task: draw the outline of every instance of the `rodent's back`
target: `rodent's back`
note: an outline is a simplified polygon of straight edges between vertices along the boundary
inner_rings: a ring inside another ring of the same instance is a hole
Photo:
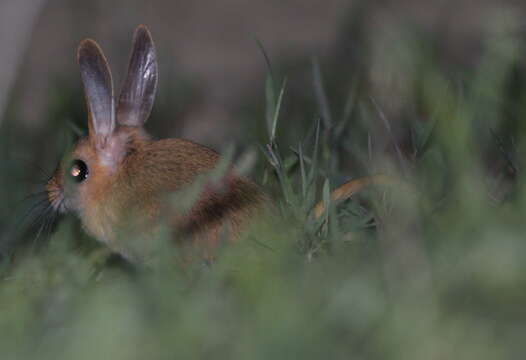
[[[123,165],[118,187],[126,192],[126,196],[132,196],[126,201],[128,209],[133,202],[143,213],[148,213],[153,217],[162,216],[169,221],[177,233],[197,239],[197,241],[215,244],[224,230],[230,232],[231,237],[236,238],[255,213],[266,207],[270,202],[258,185],[246,178],[237,174],[232,167],[218,180],[204,183],[199,197],[191,209],[183,214],[178,212],[177,204],[166,204],[177,200],[172,195],[192,184],[200,176],[205,176],[217,166],[220,160],[219,154],[205,146],[183,139],[166,139],[157,141],[138,141],[131,149]]]
[[[122,167],[121,178],[141,191],[168,191],[179,190],[183,186],[191,184],[197,176],[204,174],[214,169],[220,158],[219,154],[208,148],[188,140],[180,139],[164,139],[155,141],[137,141],[131,144],[129,152]]]

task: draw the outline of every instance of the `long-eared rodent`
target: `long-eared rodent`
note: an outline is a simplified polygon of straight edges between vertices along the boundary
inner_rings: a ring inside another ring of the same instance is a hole
[[[181,212],[170,206],[170,195],[192,184],[200,177],[212,171],[219,163],[220,157],[216,152],[206,147],[187,140],[173,139],[154,140],[148,135],[143,127],[151,112],[157,87],[158,72],[155,49],[150,33],[144,25],[136,29],[127,75],[119,97],[115,102],[112,78],[109,66],[98,44],[90,39],[82,41],[78,49],[78,58],[88,111],[88,135],[77,142],[69,155],[65,157],[46,186],[49,201],[56,212],[76,212],[87,232],[117,252],[131,260],[136,260],[142,254],[134,254],[123,241],[122,231],[127,228],[129,233],[146,239],[158,230],[161,223],[166,223],[177,233],[202,250],[203,257],[212,253],[227,230],[229,239],[236,239],[244,228],[259,212],[272,207],[271,202],[257,184],[240,175],[231,166],[218,181],[203,184],[204,188],[192,207]],[[376,179],[371,177],[352,181],[335,190],[332,195],[334,200],[348,197]],[[324,208],[322,202],[314,208],[314,216],[319,216]]]

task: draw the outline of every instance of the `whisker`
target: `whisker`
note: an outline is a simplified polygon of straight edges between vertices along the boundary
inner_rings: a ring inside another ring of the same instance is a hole
[[[39,212],[39,208],[41,209],[42,207],[46,205],[46,203],[49,203],[47,198],[39,201],[31,206],[30,208],[22,217],[17,223],[15,227],[15,229],[20,229],[29,217],[37,212]],[[30,227],[34,226],[36,221],[40,215],[37,215],[37,217],[31,221],[28,227]]]
[[[40,173],[40,177],[41,175],[44,179],[48,179],[52,177],[53,171],[47,170],[45,169],[41,166],[37,164],[36,165],[36,171],[37,169]]]
[[[13,176],[13,179],[18,182],[34,185],[42,185],[46,184],[53,175],[56,168],[53,168],[49,170],[44,169],[41,165],[33,161],[20,160],[26,164],[21,165],[24,170],[23,174],[18,174],[17,176]],[[26,174],[31,174],[34,175],[30,177]]]
[[[36,247],[37,243],[41,236],[41,235],[46,233],[49,228],[50,231],[51,227],[50,226],[52,222],[51,218],[56,212],[53,211],[53,208],[51,204],[48,204],[39,216],[37,221],[41,223],[38,230],[36,235],[33,241],[32,247]]]
[[[24,220],[39,207],[43,206],[47,203],[49,202],[47,198],[42,198],[36,202],[30,207],[22,218],[22,220]]]
[[[26,196],[17,202],[17,206],[18,206],[27,201],[31,199],[35,198],[39,196],[46,196],[47,198],[47,191],[45,190],[30,194]]]
[[[38,175],[44,178],[48,178],[48,179],[52,176],[54,169],[47,170],[40,165],[36,160],[32,159],[21,160],[25,163],[24,167],[29,170],[35,170],[40,174]]]
[[[36,235],[33,240],[32,247],[35,248],[39,238],[40,238],[41,233],[42,234],[46,224],[45,219],[44,220],[39,227],[39,228]]]

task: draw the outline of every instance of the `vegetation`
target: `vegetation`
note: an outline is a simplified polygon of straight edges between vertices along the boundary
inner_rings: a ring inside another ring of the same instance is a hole
[[[216,263],[182,267],[176,260],[177,248],[160,238],[156,261],[136,267],[108,255],[104,247],[85,235],[75,217],[65,217],[55,226],[39,216],[45,203],[33,198],[21,201],[31,190],[23,179],[35,180],[40,172],[32,159],[42,159],[42,151],[60,156],[70,134],[85,122],[81,92],[58,81],[56,103],[49,106],[49,127],[42,129],[38,139],[24,137],[24,127],[16,121],[18,104],[12,104],[0,129],[0,243],[3,256],[0,275],[0,349],[2,359],[154,359],[195,358],[257,359],[492,359],[519,358],[523,353],[526,292],[525,230],[526,198],[520,173],[524,143],[525,78],[524,41],[515,35],[512,18],[497,19],[489,29],[479,65],[454,68],[442,62],[436,41],[418,28],[393,29],[390,39],[376,39],[385,56],[364,45],[361,60],[343,69],[315,59],[301,75],[312,78],[309,98],[277,73],[287,73],[287,64],[270,64],[265,96],[248,100],[244,116],[262,124],[249,129],[260,145],[253,167],[240,150],[238,165],[272,194],[279,210],[279,218],[257,221],[241,242],[223,248]],[[392,177],[393,185],[372,187],[344,203],[330,203],[328,192],[350,178],[382,173]],[[318,220],[309,215],[316,201],[325,201],[328,209]],[[161,104],[153,116],[158,120],[170,114]]]

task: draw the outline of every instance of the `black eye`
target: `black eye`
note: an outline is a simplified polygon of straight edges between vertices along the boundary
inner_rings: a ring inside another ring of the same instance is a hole
[[[74,180],[79,183],[83,181],[87,178],[89,173],[88,168],[85,162],[77,159],[72,162],[72,165],[69,171],[69,173]]]

